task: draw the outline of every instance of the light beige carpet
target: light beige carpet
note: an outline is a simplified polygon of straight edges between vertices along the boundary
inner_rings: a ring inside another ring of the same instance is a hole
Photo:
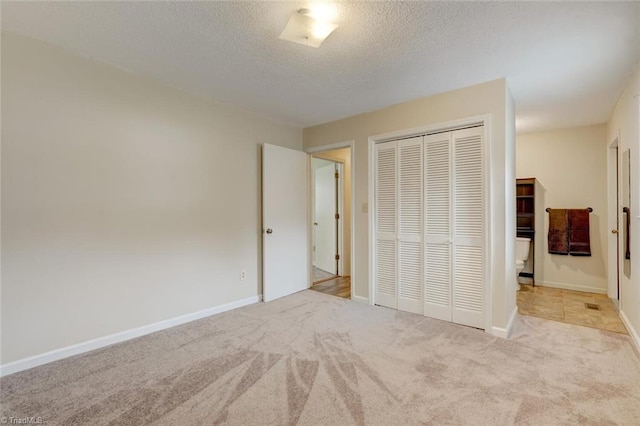
[[[139,424],[215,424],[258,425],[265,424],[338,425],[471,424],[475,425],[640,424],[640,360],[628,336],[530,317],[518,317],[513,340],[503,340],[474,329],[384,308],[367,306],[310,290],[266,304],[257,304],[93,352],[6,377],[1,382],[1,416],[40,416],[48,424],[72,425]]]

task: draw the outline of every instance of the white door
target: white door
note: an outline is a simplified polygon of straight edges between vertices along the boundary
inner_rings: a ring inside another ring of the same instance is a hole
[[[397,309],[397,230],[397,141],[375,144],[375,251],[376,255],[375,270],[375,304]]]
[[[398,237],[398,309],[404,311],[423,314],[423,247],[422,240],[423,182],[423,158],[422,136],[398,141]]]
[[[608,264],[617,266],[608,268],[608,296],[615,301],[618,302],[620,298],[619,290],[620,270],[620,242],[619,238],[620,224],[620,199],[619,158],[618,137],[608,149],[608,205],[609,230],[610,228],[609,239]]]
[[[308,288],[309,271],[307,211],[308,201],[308,156],[303,152],[268,144],[263,144],[262,174],[263,240],[263,300],[267,302]]]
[[[333,274],[337,274],[337,261],[335,257],[337,253],[337,224],[335,216],[337,209],[336,179],[335,175],[336,171],[335,163],[330,163],[315,169],[315,175],[315,265],[316,267],[326,272]]]
[[[454,227],[453,242],[453,263],[452,322],[484,329],[484,320],[485,254],[484,246],[485,212],[484,204],[485,200],[483,172],[483,127],[477,127],[452,132],[453,152],[453,223]]]
[[[479,328],[484,328],[485,251],[484,246],[485,218],[485,187],[483,177],[483,127],[477,127],[450,132],[425,136],[425,257],[424,314],[432,317]]]
[[[451,132],[424,136],[425,201],[425,275],[424,298],[424,314],[431,317],[448,321],[452,320],[451,297],[452,236],[451,213],[452,208],[451,193]]]
[[[403,140],[377,144],[376,149],[376,277],[376,304],[414,313],[423,313],[423,260],[422,237],[422,136]]]

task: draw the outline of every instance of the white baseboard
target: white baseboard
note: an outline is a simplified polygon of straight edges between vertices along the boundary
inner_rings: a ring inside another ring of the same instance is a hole
[[[360,296],[352,295],[351,300],[358,303],[369,304],[369,299],[365,297]]]
[[[637,330],[633,326],[626,315],[625,315],[624,311],[620,310],[619,313],[621,319],[627,329],[632,340],[635,345],[638,352],[640,353],[640,336]]]
[[[179,325],[238,308],[244,306],[256,303],[262,300],[262,296],[258,295],[181,316],[113,334],[91,340],[59,349],[11,362],[0,366],[0,377],[5,376],[65,358],[84,353],[97,349],[132,339]]]
[[[608,288],[603,288],[586,286],[582,286],[571,284],[554,282],[546,281],[542,281],[540,282],[536,282],[536,286],[548,287],[569,290],[594,293],[603,294],[607,294]]]
[[[515,320],[517,316],[518,310],[517,305],[512,312],[507,323],[506,328],[492,327],[492,331],[491,334],[497,337],[508,339],[511,333]]]

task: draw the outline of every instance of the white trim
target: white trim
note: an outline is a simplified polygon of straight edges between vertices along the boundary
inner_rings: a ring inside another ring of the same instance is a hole
[[[304,151],[309,154],[318,153],[339,149],[346,148],[353,148],[354,141],[345,141],[343,142],[333,143],[325,145],[305,148]]]
[[[340,142],[320,146],[305,148],[305,152],[311,156],[311,154],[345,148],[350,148],[350,174],[351,212],[350,223],[351,227],[350,238],[350,291],[352,300],[354,297],[356,278],[356,270],[355,247],[356,243],[355,236],[355,222],[356,212],[360,209],[356,209],[355,196],[355,178],[356,174],[355,155],[355,140]],[[310,263],[312,254],[310,244],[308,249],[309,255],[309,261]],[[312,284],[312,275],[310,272],[309,277],[309,289]],[[309,229],[311,233],[312,221],[310,221]],[[313,214],[310,210],[309,215]]]
[[[350,204],[351,202],[350,211],[350,268],[349,272],[350,276],[350,291],[351,297],[353,300],[355,291],[356,261],[355,251],[356,243],[355,233],[356,227],[356,214],[358,211],[355,200],[356,200],[355,195],[356,194],[355,187],[356,166],[355,161],[355,149],[356,151],[355,141],[351,141],[347,143],[350,148],[350,185],[349,189],[351,197]]]
[[[365,297],[352,295],[351,300],[357,303],[368,304],[369,304],[369,299]]]
[[[15,361],[0,366],[0,377],[8,375],[66,358],[129,340],[197,320],[213,315],[232,310],[241,307],[260,302],[262,299],[262,295],[258,295],[225,304],[143,326],[90,340],[84,342]]]
[[[350,187],[349,189],[351,197],[350,216],[350,271],[349,269],[350,277],[350,290],[351,298],[354,299],[356,276],[356,250],[355,252],[356,242],[355,234],[356,226],[356,214],[359,210],[356,204],[355,178],[356,174],[355,152],[356,148],[355,141],[351,141],[347,143],[350,148]]]
[[[373,140],[375,144],[401,138],[407,138],[435,132],[443,132],[455,130],[459,128],[483,123],[485,124],[489,120],[490,114],[484,114],[445,122],[426,125],[413,128],[370,136],[369,141]]]
[[[491,328],[492,332],[491,334],[497,337],[507,339],[510,337],[514,323],[518,313],[517,305],[512,312],[507,323],[506,328],[494,327]]]
[[[493,260],[491,249],[493,247],[492,226],[492,217],[493,211],[491,210],[493,193],[492,189],[493,183],[491,175],[491,170],[493,154],[492,125],[492,115],[489,114],[481,116],[483,124],[484,137],[483,141],[482,152],[484,162],[483,167],[485,196],[483,201],[485,212],[485,231],[483,236],[483,240],[485,256],[485,292],[484,296],[485,322],[485,331],[493,327],[493,268],[492,270]],[[508,283],[505,282],[505,292],[509,291]],[[510,330],[509,325],[507,325],[507,330]]]
[[[632,325],[630,321],[624,312],[624,311],[620,310],[619,313],[621,319],[628,331],[632,341],[634,344],[638,352],[640,353],[640,336],[639,334]]]
[[[338,172],[338,185],[337,191],[339,220],[338,225],[339,229],[338,234],[338,253],[339,257],[338,264],[338,274],[345,277],[344,264],[344,203],[345,205],[344,198],[344,171],[345,167],[343,162],[336,162],[337,166],[336,168]]]
[[[493,144],[491,129],[491,114],[485,114],[439,123],[432,124],[409,129],[385,133],[368,137],[368,222],[369,260],[369,304],[375,305],[375,240],[375,194],[374,183],[375,155],[375,144],[402,138],[407,138],[437,132],[453,130],[462,127],[482,124],[484,133],[483,149],[485,186],[486,195],[484,202],[490,205],[492,192],[491,191],[492,184],[490,171],[491,167],[491,152]],[[489,214],[485,217],[485,233],[483,239],[485,254],[485,331],[492,330],[492,315],[493,311],[492,296],[493,292],[491,244],[491,218]]]
[[[536,281],[536,286],[547,287],[577,291],[582,292],[586,292],[602,294],[607,294],[607,288],[596,287],[575,285],[573,284],[545,281],[540,282]]]
[[[313,285],[313,270],[315,266],[314,259],[315,253],[313,248],[315,241],[316,230],[314,229],[315,199],[315,188],[316,184],[315,179],[315,171],[313,165],[313,156],[308,154],[308,179],[309,185],[307,205],[308,203],[308,239],[309,245],[308,249],[311,267],[309,272],[307,289],[310,289]]]
[[[313,212],[314,206],[313,201],[314,194],[312,189],[315,185],[315,174],[313,168],[312,159],[311,155],[307,155],[307,232],[307,266],[308,270],[307,285],[308,289],[312,287],[313,281],[313,253],[312,249],[313,239]]]
[[[370,136],[368,139],[368,177],[367,188],[368,196],[367,200],[368,234],[368,266],[369,272],[368,293],[370,305],[375,305],[375,288],[374,283],[376,280],[375,255],[376,238],[375,229],[375,217],[374,213],[376,208],[375,189],[374,178],[375,180],[375,148],[376,140]]]
[[[620,158],[620,153],[618,148],[620,145],[620,130],[618,129],[612,142],[607,146],[607,225],[608,229],[619,229],[619,220],[618,213],[621,208],[618,181],[620,181],[620,172],[619,168]],[[618,287],[620,264],[619,256],[622,240],[617,235],[607,233],[607,281],[607,293],[610,298],[619,300]]]

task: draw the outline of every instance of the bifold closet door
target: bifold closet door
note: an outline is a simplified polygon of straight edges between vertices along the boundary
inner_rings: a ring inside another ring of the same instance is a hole
[[[397,271],[398,267],[397,250],[397,207],[398,203],[397,196],[397,141],[375,144],[375,239],[376,262],[375,267],[375,304],[397,309]]]
[[[452,170],[451,163],[452,155],[451,132],[424,136],[425,214],[425,246],[424,314],[431,317],[448,321],[452,321],[452,305],[451,301],[452,285],[452,213],[451,178]]]
[[[485,278],[485,191],[483,162],[483,127],[472,128],[376,144],[375,149],[375,304],[480,328],[484,328]]]
[[[484,246],[484,203],[485,199],[483,173],[483,127],[467,129],[424,136],[425,214],[425,248],[424,313],[428,316],[469,326],[484,328],[485,251]]]
[[[422,233],[423,189],[423,157],[422,136],[398,141],[398,167],[399,171],[398,188],[399,195],[398,212],[399,221],[398,226],[398,309],[404,311],[423,314],[423,250]]]
[[[484,243],[485,211],[484,204],[486,197],[485,192],[483,165],[483,127],[477,127],[452,132],[453,158],[453,233],[452,322],[484,329],[485,281],[485,252]]]
[[[375,157],[376,193],[376,304],[410,312],[423,313],[422,289],[423,285],[422,210],[423,201],[422,137],[417,137],[404,140],[377,144]]]

